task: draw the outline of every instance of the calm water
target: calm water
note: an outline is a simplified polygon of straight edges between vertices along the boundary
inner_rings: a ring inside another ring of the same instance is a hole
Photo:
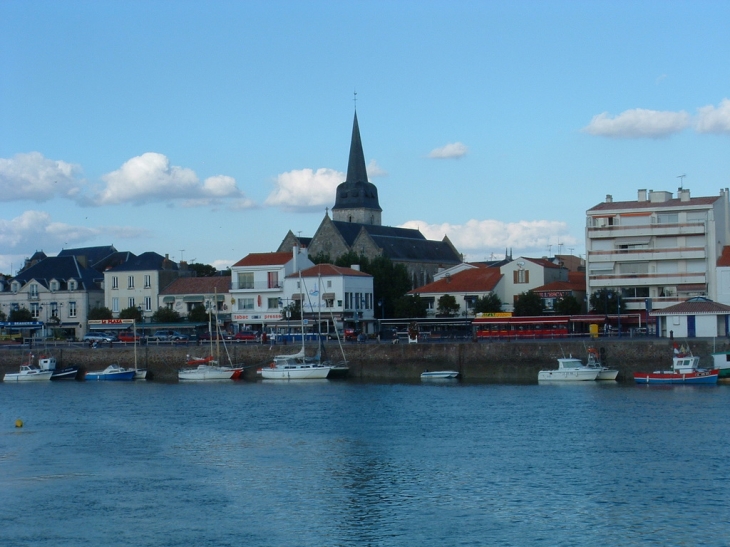
[[[4,546],[318,546],[567,545],[730,545],[729,482],[730,436],[726,415],[730,405],[730,386],[685,386],[583,385],[366,384],[322,381],[206,384],[86,383],[0,384],[0,544]],[[23,418],[26,427],[15,430],[16,418]]]

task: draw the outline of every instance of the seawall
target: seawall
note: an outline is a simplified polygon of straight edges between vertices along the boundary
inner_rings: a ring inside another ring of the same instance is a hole
[[[467,381],[510,382],[536,382],[538,370],[557,368],[556,358],[569,355],[585,359],[587,345],[591,344],[600,350],[605,365],[619,369],[619,381],[631,381],[634,372],[666,369],[671,366],[671,345],[668,339],[611,339],[564,341],[543,340],[511,342],[392,344],[385,343],[349,344],[345,347],[351,378],[376,381],[416,380],[423,370],[455,369]],[[134,348],[118,344],[98,349],[61,344],[32,350],[35,356],[46,354],[55,356],[61,366],[78,365],[90,370],[100,370],[113,363],[128,367],[134,367]],[[204,348],[192,345],[182,346],[149,344],[137,348],[137,360],[139,368],[147,368],[158,381],[177,381],[177,370],[185,366],[186,356],[205,356]],[[279,346],[235,344],[227,348],[233,363],[245,366],[244,380],[257,380],[256,369],[268,363],[274,355],[297,352],[296,346]],[[690,342],[684,341],[704,366],[711,367],[711,352],[730,350],[730,342],[725,339],[695,339]],[[0,372],[17,372],[21,362],[27,358],[29,349],[11,345],[0,348]],[[336,344],[327,347],[332,357],[341,355]],[[312,347],[307,354],[315,353]]]

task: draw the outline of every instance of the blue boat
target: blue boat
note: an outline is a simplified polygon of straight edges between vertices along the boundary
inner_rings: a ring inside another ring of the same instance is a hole
[[[85,378],[92,381],[132,381],[135,377],[135,369],[126,369],[121,367],[117,364],[112,364],[102,371],[91,372],[87,372]]]

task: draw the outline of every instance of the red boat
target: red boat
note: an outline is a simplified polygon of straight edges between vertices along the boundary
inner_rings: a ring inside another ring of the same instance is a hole
[[[719,373],[719,369],[704,369],[699,367],[699,357],[695,357],[688,350],[679,348],[675,342],[674,347],[673,365],[672,370],[666,371],[642,372],[633,373],[636,384],[717,384]]]

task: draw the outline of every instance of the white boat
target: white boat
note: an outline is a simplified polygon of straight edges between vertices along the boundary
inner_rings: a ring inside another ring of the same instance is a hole
[[[27,363],[21,364],[20,369],[18,373],[6,373],[4,377],[4,382],[46,381],[50,380],[53,373],[53,370],[43,370],[38,366],[33,364],[33,355],[30,354]]]
[[[297,354],[281,355],[275,356],[269,366],[258,369],[257,372],[265,379],[323,379],[327,378],[332,366],[308,361],[305,355],[304,343],[301,350]]]
[[[616,380],[619,372],[618,370],[609,368],[602,365],[598,351],[592,347],[588,347],[588,357],[585,367],[597,369],[599,373],[596,379],[598,381],[604,381],[602,380],[612,381]]]
[[[597,368],[587,367],[579,359],[570,357],[566,358],[559,358],[558,363],[559,367],[555,370],[540,370],[538,376],[538,381],[543,382],[558,381],[562,382],[567,381],[593,381],[597,379],[600,371]]]
[[[217,361],[212,360],[199,364],[194,368],[189,368],[178,370],[178,379],[187,381],[216,380],[221,380],[238,379],[242,373],[242,368],[219,366]]]
[[[451,370],[435,371],[429,371],[427,370],[421,373],[421,380],[430,379],[453,379],[458,378],[459,372]]]

